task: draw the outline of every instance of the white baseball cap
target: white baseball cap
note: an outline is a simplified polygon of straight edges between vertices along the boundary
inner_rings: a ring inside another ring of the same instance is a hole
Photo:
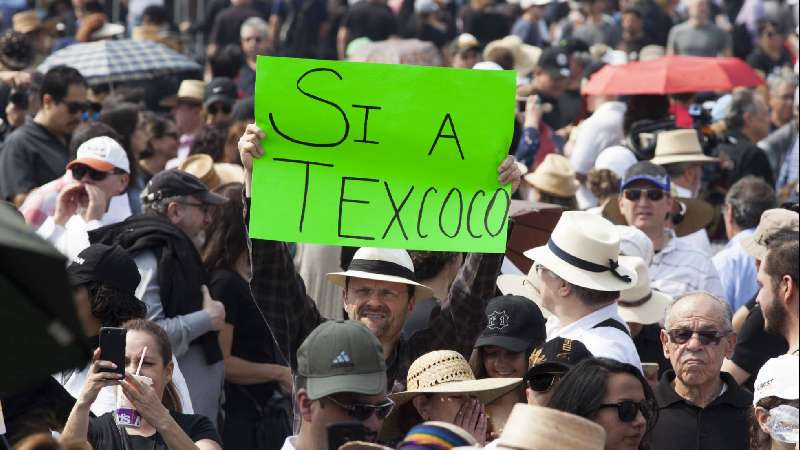
[[[70,162],[65,169],[69,170],[73,165],[82,164],[102,172],[108,172],[116,168],[120,169],[129,174],[130,174],[130,163],[127,155],[125,151],[118,142],[111,138],[106,136],[100,136],[88,140],[79,146],[77,152],[76,159]]]
[[[755,405],[762,399],[768,397],[775,397],[786,400],[797,400],[800,398],[798,385],[800,384],[800,358],[795,355],[787,355],[789,354],[773,358],[768,360],[758,373],[754,386],[754,395],[753,404]]]

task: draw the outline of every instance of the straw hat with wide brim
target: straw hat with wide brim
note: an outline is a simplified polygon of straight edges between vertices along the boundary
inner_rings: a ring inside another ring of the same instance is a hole
[[[622,291],[635,287],[637,280],[637,275],[628,258],[619,254],[620,237],[618,232],[612,223],[596,214],[583,211],[565,211],[561,216],[547,243],[542,246],[526,251],[524,255],[547,269],[569,283],[589,289],[601,291]]]
[[[42,23],[36,11],[37,10],[27,10],[16,13],[12,17],[12,30],[22,33],[29,33],[37,31],[42,27]]]
[[[638,280],[637,284],[634,288],[622,292],[618,301],[618,310],[620,315],[626,322],[646,325],[660,322],[664,318],[666,309],[672,302],[674,298],[655,290],[651,289],[647,263],[642,259],[634,256],[634,266],[638,275]]]
[[[774,235],[780,231],[785,229],[794,230],[796,233],[800,227],[800,215],[796,212],[781,208],[774,208],[763,212],[756,230],[750,235],[743,238],[740,243],[743,249],[751,256],[757,259],[764,259],[767,255],[767,241]]]
[[[204,100],[206,83],[201,80],[194,80],[189,79],[181,81],[177,94],[167,97],[160,102],[160,106],[172,107],[176,105],[178,101],[182,101],[194,103],[201,105]]]
[[[539,278],[533,265],[527,275],[504,274],[499,276],[496,285],[503,295],[511,295],[524,297],[534,302],[539,308],[545,320],[553,314],[543,307],[542,302],[541,293],[539,287]]]
[[[517,36],[512,35],[490,42],[485,48],[483,54],[484,60],[491,60],[490,56],[495,49],[503,48],[509,50],[514,57],[514,69],[519,75],[523,76],[528,74],[533,71],[537,64],[542,52],[540,48],[526,44]]]
[[[525,404],[515,404],[497,443],[497,448],[521,450],[604,450],[606,441],[606,433],[603,427],[596,423],[585,418],[550,408]]]
[[[188,156],[179,166],[180,170],[190,173],[200,179],[211,190],[230,183],[244,183],[245,174],[242,167],[234,164],[224,163],[214,163],[213,159],[208,154],[196,154]]]
[[[653,164],[662,165],[693,162],[704,163],[714,163],[719,161],[719,158],[706,156],[703,152],[697,133],[694,129],[678,129],[658,133],[654,159],[650,160]]]
[[[552,153],[547,155],[544,159],[534,171],[524,176],[524,180],[538,190],[561,197],[570,197],[574,196],[580,186],[570,160],[561,155]]]
[[[714,208],[706,202],[698,199],[675,197],[676,203],[677,215],[679,222],[674,225],[674,231],[679,238],[693,233],[706,227],[714,218]],[[618,199],[613,199],[607,202],[602,211],[602,216],[614,223],[618,225],[627,225],[627,221],[620,210]]]
[[[417,282],[413,264],[408,252],[404,250],[366,247],[361,247],[356,252],[346,272],[327,273],[327,278],[331,283],[344,288],[348,277],[399,283],[415,286],[415,298],[419,300],[433,297],[433,290]]]

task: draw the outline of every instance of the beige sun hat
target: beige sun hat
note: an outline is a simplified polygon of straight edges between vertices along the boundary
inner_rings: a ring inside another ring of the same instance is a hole
[[[635,287],[622,292],[617,302],[619,314],[626,322],[647,325],[657,323],[664,319],[666,308],[674,301],[672,297],[658,291],[651,289],[650,285],[648,267],[645,261],[641,258],[633,257],[634,267],[638,276],[638,281]]]
[[[161,106],[174,106],[179,101],[185,101],[195,103],[202,104],[204,100],[206,82],[198,80],[187,79],[182,81],[179,87],[177,94],[163,99],[160,103]]]
[[[504,449],[527,450],[604,450],[606,441],[606,433],[603,427],[594,422],[579,416],[549,408],[519,403],[514,406],[499,439],[496,442],[497,448]]]
[[[523,255],[545,267],[564,280],[575,285],[599,291],[622,291],[633,288],[637,282],[637,274],[630,264],[629,257],[621,256],[619,251],[620,241],[619,233],[612,223],[596,214],[583,211],[565,211],[561,216],[547,244],[527,251]]]
[[[563,156],[558,154],[550,153],[544,159],[534,171],[524,176],[524,180],[538,190],[543,191],[561,197],[571,197],[576,193],[580,186],[570,160]]]
[[[483,52],[483,56],[484,60],[491,60],[490,56],[495,49],[504,48],[510,51],[514,57],[514,70],[521,76],[526,75],[533,71],[537,64],[542,52],[540,48],[526,44],[517,36],[513,35],[509,35],[501,39],[490,42],[485,48]]]
[[[653,164],[662,165],[691,162],[708,163],[712,163],[719,162],[719,158],[706,156],[703,152],[696,130],[690,128],[665,131],[658,133],[654,157],[651,161]]]
[[[188,156],[178,167],[178,169],[196,176],[208,186],[209,190],[213,190],[223,185],[231,183],[244,183],[244,168],[235,164],[223,163],[215,163],[209,154],[197,154]]]
[[[24,34],[36,31],[42,27],[42,23],[38,15],[36,10],[31,9],[18,12],[12,16],[12,28],[13,30]]]
[[[741,240],[741,245],[747,253],[757,259],[764,259],[767,255],[767,242],[777,233],[782,230],[787,229],[797,231],[800,227],[800,215],[796,212],[781,208],[775,208],[763,212],[758,225],[754,233],[746,237]]]
[[[348,277],[358,278],[399,283],[415,286],[415,297],[419,300],[433,297],[433,290],[417,282],[413,262],[406,250],[364,247],[357,250],[346,272],[336,272],[327,274],[327,279],[334,284],[344,288]]]
[[[536,273],[535,265],[532,266],[527,275],[505,274],[498,276],[496,285],[503,295],[511,295],[524,297],[534,302],[539,308],[545,320],[553,314],[543,307],[541,294],[539,286],[539,278]]]

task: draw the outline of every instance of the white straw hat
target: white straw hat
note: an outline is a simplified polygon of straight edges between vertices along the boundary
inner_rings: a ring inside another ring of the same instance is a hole
[[[705,162],[710,163],[719,161],[718,158],[706,156],[703,152],[696,130],[691,128],[666,131],[658,133],[655,151],[655,155],[651,162],[658,165],[663,165],[688,162]]]
[[[655,290],[651,289],[649,278],[648,267],[644,260],[634,256],[634,264],[638,277],[638,282],[634,288],[622,291],[617,303],[620,316],[627,322],[646,325],[660,322],[664,318],[667,306],[673,302],[672,297]]]
[[[622,291],[633,288],[637,282],[637,274],[629,265],[628,257],[619,257],[619,233],[611,222],[593,213],[581,211],[565,211],[561,216],[547,244],[527,251],[524,255],[540,264],[567,282],[586,288],[601,291]]]
[[[417,282],[414,269],[413,263],[407,251],[403,250],[367,247],[363,247],[356,251],[347,271],[327,274],[327,279],[334,284],[344,288],[348,277],[393,282],[415,286],[415,297],[419,300],[433,297],[433,290]]]
[[[542,314],[545,319],[549,318],[552,314],[542,306],[542,300],[539,285],[539,279],[535,270],[535,266],[532,266],[527,275],[523,275],[505,274],[498,276],[496,285],[503,295],[510,295],[521,296],[529,299],[535,303],[539,308]]]
[[[518,36],[510,35],[498,40],[493,41],[488,43],[483,52],[483,59],[489,61],[489,57],[494,50],[500,48],[504,48],[508,50],[513,54],[514,60],[514,70],[521,76],[526,75],[533,71],[537,64],[542,52],[541,48],[525,44]]]

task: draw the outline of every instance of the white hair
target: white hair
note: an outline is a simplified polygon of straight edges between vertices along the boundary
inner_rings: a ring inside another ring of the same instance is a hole
[[[733,313],[728,303],[724,300],[708,292],[702,291],[693,291],[682,295],[674,300],[666,309],[665,320],[665,327],[668,331],[674,321],[673,310],[676,305],[683,300],[689,298],[702,298],[716,303],[723,317],[724,323],[723,322],[724,331],[727,332],[732,330],[732,321]]]
[[[268,23],[259,17],[251,17],[244,21],[240,29],[240,37],[246,29],[251,29],[257,31],[261,36],[266,38],[269,33],[269,27]]]

